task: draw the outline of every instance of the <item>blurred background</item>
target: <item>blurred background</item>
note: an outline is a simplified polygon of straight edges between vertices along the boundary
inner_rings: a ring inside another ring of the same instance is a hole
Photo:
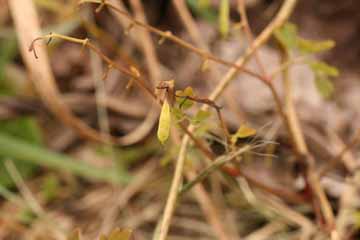
[[[56,38],[36,42],[35,48],[38,58],[28,51],[32,40],[45,34],[56,33],[82,39],[87,39],[117,64],[126,68],[133,66],[140,71],[144,85],[153,90],[161,81],[175,79],[175,90],[191,86],[198,97],[206,98],[229,68],[211,61],[208,72],[202,69],[204,59],[168,40],[159,45],[160,37],[131,24],[128,18],[106,7],[97,13],[98,4],[79,4],[74,0],[0,0],[0,239],[66,239],[70,232],[77,228],[82,230],[83,239],[95,239],[117,227],[133,231],[133,239],[150,239],[162,214],[170,186],[182,131],[171,130],[171,139],[163,146],[156,137],[160,110],[150,96],[127,75],[108,67],[97,54],[78,44]],[[181,197],[172,220],[168,239],[221,239],[221,235],[212,222],[212,208],[216,209],[216,217],[226,233],[222,239],[331,239],[321,230],[323,224],[309,204],[291,202],[271,195],[253,183],[259,181],[280,191],[303,193],[306,189],[299,165],[295,159],[288,134],[278,115],[271,93],[266,85],[250,76],[240,73],[216,102],[221,107],[227,128],[232,134],[244,123],[257,131],[257,135],[241,139],[241,145],[262,141],[262,147],[245,155],[241,167],[248,177],[230,177],[239,184],[236,188],[224,180],[226,174],[217,172],[219,180],[205,179],[201,188],[212,202],[210,208],[200,191],[193,189]],[[349,0],[303,0],[298,2],[289,21],[296,25],[299,37],[315,40],[333,40],[337,45],[328,51],[310,55],[311,59],[325,62],[340,71],[324,89],[316,85],[316,74],[306,62],[300,60],[291,64],[290,74],[293,85],[293,97],[306,142],[319,167],[326,165],[352,138],[360,127],[360,83],[359,78],[360,40],[360,2]],[[219,28],[219,10],[223,1],[205,0],[169,1],[165,0],[108,0],[136,19],[164,31],[168,31],[199,48],[206,49],[219,58],[232,62],[245,53],[250,44],[241,24],[237,0],[229,0],[230,31],[224,35]],[[336,228],[342,237],[333,239],[357,239],[360,222],[357,169],[359,165],[359,149],[355,148],[320,180],[336,216]],[[284,1],[272,0],[246,0],[246,9],[251,30],[256,38],[276,15]],[[216,156],[223,155],[226,149],[216,113],[208,121],[204,121],[196,134],[205,141]],[[272,38],[257,52],[268,74],[276,72],[281,64],[281,55],[276,39]],[[206,165],[201,152],[191,145],[186,156],[185,171],[199,173]],[[281,74],[274,74],[274,84],[280,95],[285,94]],[[115,144],[100,144],[95,138],[109,140],[108,133],[118,140]],[[261,72],[255,58],[246,65],[252,71]],[[294,52],[294,58],[301,54]]]

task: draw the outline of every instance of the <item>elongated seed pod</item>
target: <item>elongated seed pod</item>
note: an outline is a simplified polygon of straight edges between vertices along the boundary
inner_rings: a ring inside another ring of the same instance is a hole
[[[163,144],[165,143],[169,136],[170,132],[171,121],[171,117],[170,106],[167,100],[165,99],[163,103],[160,115],[158,128],[157,135],[159,141]]]

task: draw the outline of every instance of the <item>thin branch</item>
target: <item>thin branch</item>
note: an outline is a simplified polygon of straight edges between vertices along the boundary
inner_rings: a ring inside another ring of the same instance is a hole
[[[323,189],[320,183],[319,177],[316,171],[315,166],[315,162],[313,156],[309,152],[298,118],[293,99],[293,93],[291,81],[289,74],[289,68],[284,68],[283,75],[283,81],[285,88],[285,115],[286,115],[284,119],[293,142],[299,161],[304,161],[307,167],[304,174],[313,196],[316,197],[313,199],[314,209],[317,209],[317,203],[321,210],[322,215],[326,222],[328,227],[333,228],[334,222],[334,215],[331,206]],[[280,49],[282,53],[283,63],[289,62],[290,54],[287,49],[283,47]]]
[[[185,193],[190,190],[193,186],[202,181],[215,171],[225,165],[225,164],[230,162],[236,158],[243,153],[253,148],[249,145],[246,145],[235,152],[230,154],[226,156],[222,156],[216,159],[205,169],[195,178],[190,182],[189,182],[180,189],[179,194],[180,195],[184,194]]]
[[[80,39],[59,34],[55,33],[51,33],[40,37],[39,37],[33,40],[29,48],[29,51],[36,53],[35,43],[40,40],[50,39],[55,38],[64,40],[70,42],[82,45],[82,46],[87,47],[91,50],[95,52],[110,68],[114,68],[118,70],[120,72],[134,79],[138,86],[144,90],[151,96],[156,99],[156,97],[152,90],[143,83],[140,79],[140,72],[134,67],[133,66],[128,69],[118,64],[117,64],[108,57],[98,48],[93,44],[92,44],[88,38],[82,39]]]
[[[162,221],[161,222],[159,233],[157,240],[165,240],[167,236],[171,220],[175,207],[177,195],[181,182],[182,178],[182,174],[184,167],[187,146],[189,142],[190,138],[187,134],[183,138],[181,142],[180,151],[176,163],[175,172],[171,186]],[[279,27],[287,20],[291,13],[296,3],[296,0],[286,0],[283,5],[278,14],[262,33],[255,39],[254,43],[251,48],[246,51],[245,56],[240,57],[236,62],[237,66],[244,66],[247,61],[254,51],[266,42],[271,36],[274,30]],[[222,93],[225,89],[227,85],[231,82],[233,78],[239,71],[237,67],[231,68],[225,76],[216,87],[214,91],[210,94],[209,99],[213,101],[217,99]],[[188,129],[191,131],[195,130],[195,125],[190,125]],[[202,109],[207,110],[209,105],[203,105]]]
[[[86,3],[104,3],[108,7],[112,9],[126,17],[136,25],[145,29],[151,32],[160,36],[161,37],[160,42],[162,42],[166,39],[171,41],[184,48],[200,56],[201,58],[214,61],[229,67],[234,68],[247,74],[263,81],[267,79],[257,73],[247,69],[243,66],[239,64],[233,63],[222,59],[212,55],[212,54],[205,50],[200,49],[185,41],[179,38],[174,35],[169,31],[162,31],[156,28],[134,19],[124,11],[118,8],[112,4],[107,1],[95,0],[81,0],[79,3],[80,5]]]
[[[249,24],[247,15],[246,10],[246,5],[245,0],[238,0],[238,10],[240,14],[241,18],[242,28],[243,26],[246,35],[250,44],[253,44],[254,38]],[[254,53],[255,60],[257,63],[263,76],[266,76],[266,70],[263,63],[262,62],[259,55],[259,51],[257,49]]]
[[[322,177],[324,176],[330,171],[334,168],[335,168],[337,163],[343,158],[346,153],[347,153],[353,148],[360,143],[360,130],[359,128],[355,134],[355,135],[349,143],[333,158],[329,161],[329,163],[319,170],[319,176]]]

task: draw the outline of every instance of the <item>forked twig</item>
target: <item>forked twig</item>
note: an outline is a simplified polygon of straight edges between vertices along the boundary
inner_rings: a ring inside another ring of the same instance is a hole
[[[80,6],[85,3],[92,3],[103,4],[129,19],[133,24],[143,28],[161,37],[160,42],[161,44],[165,39],[169,40],[186,49],[200,56],[201,58],[211,60],[213,61],[229,67],[234,68],[256,78],[266,82],[268,79],[259,74],[244,67],[238,64],[233,63],[217,57],[205,50],[200,49],[174,35],[169,31],[162,31],[158,29],[135,19],[126,12],[120,9],[111,3],[105,0],[82,0],[78,2]]]
[[[128,69],[118,64],[117,64],[104,54],[103,55],[102,51],[93,44],[92,44],[88,38],[82,39],[67,36],[55,33],[51,33],[35,39],[34,39],[29,47],[29,51],[35,52],[34,53],[34,55],[37,56],[36,53],[35,43],[40,40],[43,40],[55,38],[64,40],[70,42],[82,45],[83,47],[87,47],[101,57],[102,60],[110,66],[116,69],[120,72],[134,79],[138,86],[144,90],[151,96],[155,98],[155,96],[152,90],[143,83],[140,79],[141,76],[139,71],[134,67],[133,66]]]

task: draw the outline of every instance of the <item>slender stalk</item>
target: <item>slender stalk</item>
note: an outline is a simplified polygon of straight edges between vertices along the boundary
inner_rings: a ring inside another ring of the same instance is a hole
[[[339,161],[343,158],[345,154],[358,144],[359,144],[360,140],[360,129],[358,129],[358,130],[353,138],[335,157],[331,159],[329,163],[319,170],[319,176],[321,177],[325,176],[328,172],[334,168]]]
[[[237,157],[243,153],[250,150],[252,148],[250,145],[246,145],[235,152],[227,156],[222,156],[216,159],[205,169],[199,174],[198,174],[196,178],[182,187],[179,192],[179,196],[190,190],[193,186],[202,181],[211,174],[215,171],[236,158]]]
[[[313,157],[310,153],[306,144],[305,140],[298,118],[293,99],[293,93],[291,81],[289,74],[289,67],[284,68],[283,75],[283,80],[285,88],[285,113],[284,119],[293,142],[296,152],[300,158],[298,159],[305,162],[307,168],[305,174],[304,174],[310,188],[315,198],[313,200],[314,205],[314,209],[316,209],[318,204],[321,210],[322,215],[324,218],[328,227],[333,228],[335,223],[334,216],[331,206],[323,189],[320,183],[319,175],[317,173],[315,167],[315,161]],[[287,49],[282,49],[283,63],[289,62],[290,54]]]
[[[175,172],[165,209],[162,222],[161,223],[159,233],[157,236],[156,240],[165,240],[167,236],[171,220],[175,207],[177,195],[181,183],[182,177],[182,172],[184,167],[186,151],[190,139],[187,134],[182,140],[179,155],[177,159]],[[287,20],[291,13],[296,3],[296,0],[286,0],[283,5],[278,14],[273,20],[266,28],[255,40],[252,46],[247,51],[245,55],[239,58],[236,62],[236,66],[244,66],[248,59],[253,54],[255,50],[265,43],[271,36],[274,30],[279,27]],[[216,87],[209,97],[209,100],[213,101],[219,97],[222,94],[226,87],[232,80],[239,70],[239,67],[232,67]],[[190,125],[188,129],[192,132],[195,128],[195,125]],[[202,109],[206,110],[210,107],[207,105],[203,105]]]

